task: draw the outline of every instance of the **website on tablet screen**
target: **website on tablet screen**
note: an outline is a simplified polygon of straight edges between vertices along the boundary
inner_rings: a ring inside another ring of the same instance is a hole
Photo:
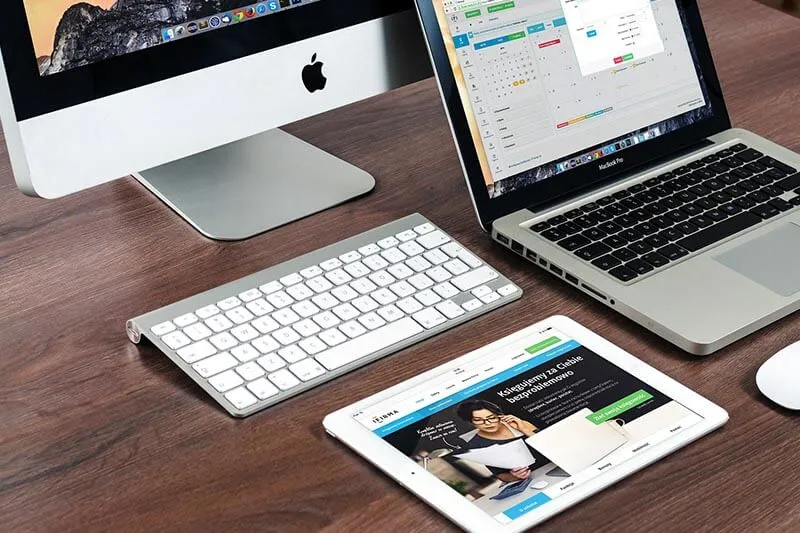
[[[553,328],[509,343],[417,387],[356,414],[355,419],[499,522],[508,523],[558,498],[600,474],[700,422],[702,417]]]

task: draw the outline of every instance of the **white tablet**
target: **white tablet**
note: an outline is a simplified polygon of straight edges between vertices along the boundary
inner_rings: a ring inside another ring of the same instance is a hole
[[[465,530],[480,532],[517,532],[537,524],[717,428],[729,420],[726,411],[566,317],[555,316],[327,416],[323,422],[326,430]]]

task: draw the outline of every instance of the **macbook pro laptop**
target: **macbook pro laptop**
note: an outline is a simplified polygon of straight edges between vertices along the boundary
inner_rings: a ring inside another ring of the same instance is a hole
[[[474,205],[482,227],[503,245],[687,351],[706,355],[800,308],[800,156],[750,132],[732,128],[695,0],[416,0],[437,76]]]

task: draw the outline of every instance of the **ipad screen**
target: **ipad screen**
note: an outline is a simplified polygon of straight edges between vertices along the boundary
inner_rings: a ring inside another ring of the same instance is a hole
[[[503,345],[417,387],[358,413],[355,419],[500,523],[508,523],[558,498],[605,471],[609,470],[664,440],[700,422],[702,417],[560,332],[551,328]]]

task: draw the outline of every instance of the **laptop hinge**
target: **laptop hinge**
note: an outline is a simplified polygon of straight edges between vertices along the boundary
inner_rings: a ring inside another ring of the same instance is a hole
[[[664,156],[649,161],[620,174],[614,175],[607,178],[566,192],[556,197],[540,202],[535,203],[527,207],[530,211],[537,212],[545,211],[553,207],[557,206],[574,197],[580,196],[596,189],[602,188],[615,183],[624,181],[628,179],[633,175],[638,174],[648,169],[653,168],[669,163],[694,152],[715,144],[707,138],[698,142]]]

